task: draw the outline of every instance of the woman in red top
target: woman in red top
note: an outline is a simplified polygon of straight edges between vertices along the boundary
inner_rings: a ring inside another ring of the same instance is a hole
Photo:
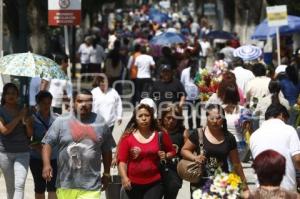
[[[154,110],[149,105],[141,104],[134,109],[133,115],[124,132],[119,143],[118,150],[118,164],[120,173],[122,180],[122,185],[130,199],[161,199],[163,194],[163,190],[159,168],[159,161],[163,159],[171,159],[176,153],[172,145],[171,139],[167,133],[163,132],[163,143],[166,152],[159,150],[158,131],[156,120],[154,118]]]

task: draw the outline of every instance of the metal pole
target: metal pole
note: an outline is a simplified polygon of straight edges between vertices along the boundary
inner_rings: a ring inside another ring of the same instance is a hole
[[[3,56],[3,0],[0,0],[0,58],[4,57]],[[0,85],[1,92],[2,94],[2,90],[4,85],[4,79],[3,75],[0,75]]]
[[[3,0],[0,0],[0,57],[3,57]]]
[[[72,65],[71,64],[70,61],[70,57],[69,42],[68,28],[65,24],[64,28],[64,32],[65,46],[65,53],[68,57],[68,66]],[[71,80],[71,74],[70,67],[68,67],[67,70],[67,74],[70,80]]]
[[[71,36],[72,38],[71,57],[72,63],[71,70],[71,74],[72,78],[76,79],[75,78],[76,74],[76,27],[74,26],[72,26],[72,32]]]
[[[71,64],[70,59],[70,54],[69,41],[68,26],[64,25],[64,31],[65,47],[65,53],[68,57],[68,60],[67,75],[70,82],[72,81],[71,69],[70,68]],[[73,112],[73,95],[70,100],[70,112]]]
[[[277,26],[276,29],[276,36],[277,50],[277,61],[278,61],[277,65],[278,67],[281,63],[280,50],[280,39],[279,26]]]

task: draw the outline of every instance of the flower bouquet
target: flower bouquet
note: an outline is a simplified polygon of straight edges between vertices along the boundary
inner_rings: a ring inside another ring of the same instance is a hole
[[[223,78],[221,77],[222,75],[222,74],[228,70],[228,65],[225,61],[221,60],[216,60],[214,63],[214,65],[212,69],[212,71],[213,75],[217,77],[218,78]]]
[[[239,176],[233,173],[226,173],[221,171],[221,169],[217,169],[215,175],[210,178],[201,189],[199,189],[195,190],[192,194],[193,199],[237,199],[241,198],[242,188],[242,182]]]
[[[201,101],[207,101],[211,95],[217,91],[220,80],[220,79],[215,77],[212,73],[209,73],[207,69],[203,69],[202,71],[196,74],[194,81],[196,85],[197,85],[200,92],[200,97],[199,97]]]

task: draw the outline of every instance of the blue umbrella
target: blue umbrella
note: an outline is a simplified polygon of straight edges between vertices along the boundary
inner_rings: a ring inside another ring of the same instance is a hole
[[[232,33],[220,30],[216,30],[214,31],[210,31],[206,36],[210,39],[223,39],[230,40],[235,38],[235,37]]]
[[[153,7],[152,6],[149,10],[149,15],[153,13],[160,12],[159,10]]]
[[[149,19],[155,22],[159,23],[163,23],[167,21],[168,19],[169,21],[169,16],[165,13],[163,13],[159,11],[152,11],[154,12],[150,12],[149,15]]]
[[[185,38],[182,34],[171,32],[165,32],[161,34],[152,38],[150,42],[153,45],[158,45],[160,46],[173,44],[180,43],[184,43],[186,39]]]
[[[269,28],[268,23],[266,19],[258,25],[255,30],[254,34],[252,34],[251,39],[266,40],[268,36],[269,37],[275,37],[276,33],[276,27],[270,27]],[[279,27],[279,33],[282,35],[294,33],[296,32],[300,32],[300,17],[288,15],[288,25],[282,26]]]

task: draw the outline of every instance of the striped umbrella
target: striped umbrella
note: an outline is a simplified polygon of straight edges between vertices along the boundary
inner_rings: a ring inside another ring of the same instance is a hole
[[[262,55],[262,50],[258,47],[251,45],[245,45],[240,47],[236,49],[235,49],[233,54],[235,57],[239,57],[243,59],[245,61],[249,61],[254,60],[258,58]]]

